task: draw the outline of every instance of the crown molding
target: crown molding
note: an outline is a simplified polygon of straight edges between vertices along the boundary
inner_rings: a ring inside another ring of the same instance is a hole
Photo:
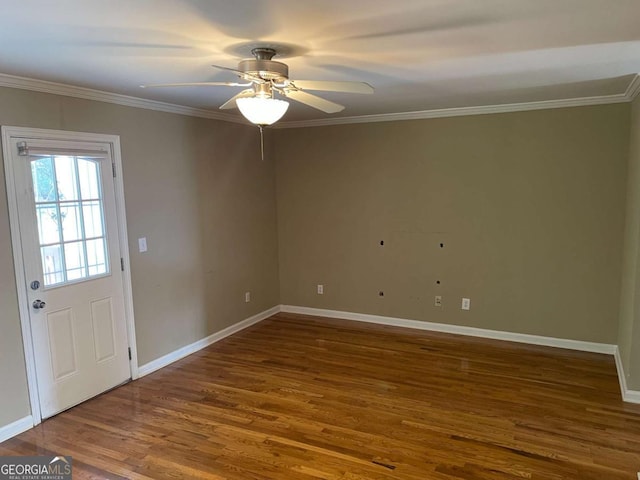
[[[273,128],[294,128],[349,124],[382,122],[438,118],[449,117],[503,113],[573,107],[587,106],[630,102],[629,97],[625,94],[610,95],[543,101],[494,105],[463,107],[395,113],[358,116],[299,121],[279,122]]]
[[[461,116],[505,113],[549,109],[599,105],[630,102],[640,94],[640,74],[635,74],[624,93],[620,94],[542,101],[479,106],[450,108],[418,111],[368,115],[285,122],[279,122],[272,128],[294,128],[349,124],[426,119]]]
[[[348,124],[411,120],[500,113],[586,106],[631,102],[640,94],[640,74],[636,74],[624,93],[609,95],[531,102],[440,109],[344,117],[338,117],[310,120],[279,122],[270,127],[275,129],[309,127]],[[151,100],[82,87],[0,73],[0,87],[14,88],[98,101],[132,107],[248,125],[249,124],[244,118],[215,111],[184,106]]]
[[[634,76],[634,77],[625,91],[625,95],[628,99],[628,101],[633,101],[640,93],[640,74],[639,74]]]
[[[6,87],[59,95],[103,102],[132,107],[177,114],[236,123],[249,124],[245,119],[215,111],[184,106],[151,100],[104,91],[47,81],[4,74],[0,74],[0,87]]]

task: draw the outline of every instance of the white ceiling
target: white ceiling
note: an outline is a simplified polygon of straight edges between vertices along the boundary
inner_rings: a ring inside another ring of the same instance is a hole
[[[374,95],[323,93],[319,94],[348,107],[336,116],[352,116],[622,94],[640,68],[640,0],[232,0],[3,0],[0,18],[0,72],[85,87],[198,108],[214,110],[239,90],[227,87],[195,87],[151,90],[138,88],[141,83],[208,81],[235,81],[234,73],[212,69],[211,63],[235,67],[250,43],[287,44],[293,54],[286,59],[274,58],[289,63],[291,79],[320,80],[358,80],[370,83],[376,90]],[[283,120],[327,119],[327,114],[294,102]]]

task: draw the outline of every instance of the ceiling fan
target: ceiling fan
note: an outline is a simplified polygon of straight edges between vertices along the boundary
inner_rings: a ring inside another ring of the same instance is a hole
[[[143,88],[160,87],[209,86],[246,87],[218,108],[225,110],[237,107],[249,121],[261,127],[275,123],[285,114],[289,105],[287,101],[276,98],[276,94],[328,113],[336,113],[343,110],[344,106],[309,93],[305,90],[366,94],[371,94],[375,90],[368,84],[363,82],[294,80],[290,79],[288,65],[271,59],[278,53],[275,48],[259,46],[252,49],[251,53],[255,58],[240,61],[236,69],[216,65],[212,67],[233,72],[237,74],[242,82],[204,82],[157,84],[142,85]]]

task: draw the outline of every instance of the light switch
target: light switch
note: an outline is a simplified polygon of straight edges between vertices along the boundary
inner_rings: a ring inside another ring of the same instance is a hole
[[[141,253],[146,252],[147,250],[147,242],[146,237],[142,237],[138,239],[139,251]]]

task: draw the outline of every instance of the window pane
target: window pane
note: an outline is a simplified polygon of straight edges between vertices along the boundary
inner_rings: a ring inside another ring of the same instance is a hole
[[[82,199],[86,200],[89,199],[97,199],[101,198],[99,185],[100,185],[99,165],[97,161],[79,158],[77,161],[78,163],[78,172],[80,183],[81,193]]]
[[[106,256],[104,238],[86,241],[89,275],[98,275],[107,273]]]
[[[53,164],[51,157],[44,157],[31,161],[31,167],[34,191],[34,197],[36,202],[57,201],[57,190],[55,186],[55,180]]]
[[[83,209],[85,233],[85,238],[99,237],[103,236],[103,218],[101,205],[101,201],[94,201],[90,202],[83,202]]]
[[[105,236],[104,208],[102,201],[100,161],[89,158],[53,155],[46,157],[40,157],[31,161],[31,169],[38,227],[45,286],[58,286],[67,282],[109,273],[108,251]]]
[[[60,242],[59,233],[57,204],[44,204],[36,205],[36,213],[38,225],[39,237],[40,244],[47,244],[58,243]]]
[[[64,245],[66,268],[67,280],[73,280],[86,277],[83,242],[76,242]]]
[[[63,238],[65,242],[83,239],[82,232],[82,228],[80,214],[80,206],[78,203],[66,204],[60,204],[60,216],[63,234]]]
[[[76,200],[80,198],[77,190],[77,183],[74,157],[56,156],[55,159],[55,163],[56,175],[59,199],[61,201]]]
[[[63,265],[61,245],[52,245],[54,246],[41,247],[41,253],[45,287],[46,286],[53,285],[64,282]]]

